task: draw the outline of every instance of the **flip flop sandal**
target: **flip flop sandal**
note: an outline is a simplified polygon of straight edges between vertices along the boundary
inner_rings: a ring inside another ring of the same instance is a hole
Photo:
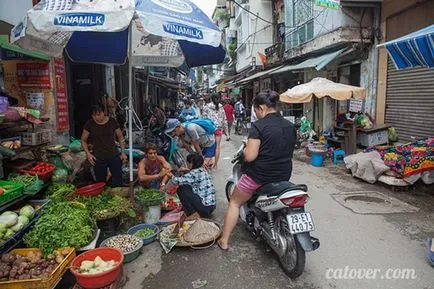
[[[426,255],[429,262],[433,267],[434,265],[434,238],[430,238],[426,240],[427,250],[427,251]]]
[[[216,242],[219,248],[223,251],[228,251],[229,249],[229,247],[225,248],[222,247],[220,243],[220,240],[216,240],[218,241]]]

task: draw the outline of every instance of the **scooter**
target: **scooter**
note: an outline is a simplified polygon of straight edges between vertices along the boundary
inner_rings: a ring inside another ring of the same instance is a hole
[[[304,147],[311,141],[316,134],[314,130],[312,129],[311,124],[307,116],[306,116],[309,111],[306,111],[306,115],[304,115],[300,118],[297,118],[295,122],[296,131],[297,133],[297,137],[295,147],[297,149]]]
[[[291,278],[295,278],[299,276],[303,273],[305,265],[305,252],[313,251],[319,248],[320,244],[318,239],[310,236],[310,232],[315,230],[313,219],[311,213],[305,210],[305,205],[309,198],[307,191],[307,186],[303,184],[299,185],[294,184],[287,181],[266,184],[257,190],[252,198],[240,208],[240,219],[245,223],[254,236],[260,236],[271,248],[278,256],[281,266],[285,273]],[[244,143],[237,152],[232,161],[233,165],[233,175],[228,179],[225,191],[229,202],[235,185],[241,176],[241,168],[244,162],[243,152],[245,147]]]
[[[156,138],[156,144],[158,148],[159,152],[169,163],[174,165],[178,168],[187,167],[186,161],[183,155],[178,148],[175,138],[161,130],[157,130],[159,131],[152,131]]]

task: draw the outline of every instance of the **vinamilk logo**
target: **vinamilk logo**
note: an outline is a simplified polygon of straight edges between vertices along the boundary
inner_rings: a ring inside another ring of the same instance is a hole
[[[98,13],[65,13],[61,14],[55,16],[54,21],[54,25],[59,26],[78,26],[82,27],[101,26],[105,23],[105,15]]]
[[[176,23],[172,23],[170,22],[163,25],[163,27],[164,31],[168,33],[180,36],[197,39],[203,39],[203,34],[202,30],[187,25]]]

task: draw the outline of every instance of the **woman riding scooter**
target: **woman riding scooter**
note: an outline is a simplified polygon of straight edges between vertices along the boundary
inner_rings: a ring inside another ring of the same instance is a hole
[[[228,250],[229,246],[228,244],[230,235],[237,223],[240,207],[252,197],[255,191],[265,184],[289,180],[292,172],[292,159],[296,138],[296,133],[292,123],[284,119],[277,110],[276,106],[280,96],[274,91],[267,90],[258,94],[253,100],[253,104],[258,120],[252,125],[244,152],[244,157],[246,164],[243,170],[243,174],[233,191],[225,217],[222,237],[218,241],[219,247],[224,250]]]

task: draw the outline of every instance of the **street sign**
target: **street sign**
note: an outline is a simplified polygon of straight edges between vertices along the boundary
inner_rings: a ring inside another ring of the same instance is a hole
[[[327,8],[336,9],[336,10],[340,9],[341,5],[340,4],[340,0],[315,0],[315,4],[318,6]]]

